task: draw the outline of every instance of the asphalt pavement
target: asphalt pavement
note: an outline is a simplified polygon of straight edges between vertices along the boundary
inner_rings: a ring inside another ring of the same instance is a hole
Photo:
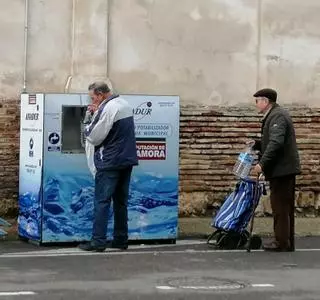
[[[166,299],[170,300],[185,299],[212,299],[263,300],[267,299],[302,300],[320,300],[320,237],[308,237],[296,239],[297,252],[291,253],[272,253],[261,251],[246,252],[242,250],[232,251],[217,251],[208,247],[203,240],[179,240],[176,245],[133,245],[126,251],[106,251],[102,253],[83,252],[73,247],[41,247],[19,242],[0,242],[0,299],[87,299]]]

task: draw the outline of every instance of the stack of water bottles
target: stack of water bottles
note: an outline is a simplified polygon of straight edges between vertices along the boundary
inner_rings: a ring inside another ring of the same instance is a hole
[[[233,174],[237,177],[241,179],[248,179],[252,167],[254,163],[254,152],[252,148],[252,146],[248,145],[239,155],[237,161],[234,166],[233,170]]]

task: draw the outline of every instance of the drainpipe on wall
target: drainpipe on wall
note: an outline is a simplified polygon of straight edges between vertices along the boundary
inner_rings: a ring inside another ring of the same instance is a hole
[[[109,26],[110,26],[109,22],[110,14],[109,10],[110,10],[109,0],[107,0],[107,16],[105,32],[106,36],[105,44],[106,54],[105,52],[106,58],[105,56],[106,63],[105,61],[106,67],[106,77],[108,81],[109,79]]]
[[[29,1],[27,0],[25,0],[25,11],[24,30],[24,57],[23,76],[23,93],[26,93],[26,86],[27,78],[26,80],[27,64],[27,58],[28,40],[28,19]]]
[[[113,92],[117,94],[117,91],[115,90],[109,77],[109,61],[110,63],[109,56],[110,58],[109,51],[110,48],[109,43],[110,24],[110,1],[112,0],[107,0],[107,11],[106,16],[107,14],[106,27],[105,31],[106,37],[106,42],[105,40],[106,46],[105,44],[106,58],[105,56],[106,64],[106,80],[109,87]]]
[[[72,18],[71,47],[72,54],[71,55],[71,61],[70,74],[67,79],[65,87],[65,93],[69,92],[74,73],[74,58],[75,36],[76,8],[76,0],[73,0],[72,7]],[[110,81],[109,74],[109,37],[110,15],[110,0],[107,0],[107,10],[106,17],[107,15],[106,27],[105,31],[106,35],[105,47],[106,51],[105,57],[106,71],[106,77],[108,86],[112,89],[113,89],[111,79]]]
[[[257,52],[257,67],[256,74],[257,72],[256,83],[256,89],[257,91],[260,87],[261,65],[261,44],[262,36],[261,38],[262,32],[262,0],[258,0],[257,5],[257,49],[256,54]]]
[[[69,93],[72,77],[73,79],[74,71],[74,56],[75,38],[75,31],[76,13],[76,0],[73,0],[72,5],[72,20],[71,39],[71,59],[70,74],[68,77],[65,87],[65,93]]]

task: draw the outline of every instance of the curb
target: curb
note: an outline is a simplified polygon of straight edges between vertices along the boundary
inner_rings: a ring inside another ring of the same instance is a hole
[[[189,218],[179,218],[178,233],[178,240],[185,239],[202,239],[206,240],[208,237],[215,229],[211,227],[212,218],[191,217]],[[295,220],[296,228],[295,237],[305,237],[320,236],[320,218],[296,218]],[[272,237],[273,233],[273,219],[270,217],[264,217],[262,218],[255,218],[254,234],[257,234],[264,238]],[[13,225],[5,229],[8,234],[0,238],[0,242],[20,241],[20,240],[17,234],[17,225],[15,220],[7,220]]]

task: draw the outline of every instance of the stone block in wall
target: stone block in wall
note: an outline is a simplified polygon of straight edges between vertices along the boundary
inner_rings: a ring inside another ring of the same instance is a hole
[[[17,214],[18,209],[18,205],[17,201],[13,198],[13,199],[8,198],[10,199],[1,199],[0,204],[0,216],[13,217],[15,217]]]
[[[266,195],[262,195],[260,199],[259,205],[257,207],[256,212],[256,216],[260,217],[261,216],[271,216],[272,214],[271,204],[270,199],[270,194]]]
[[[0,99],[0,177],[0,217],[6,216],[13,217],[17,216],[18,178],[19,152],[19,137],[20,113],[19,100],[7,99]]]
[[[179,199],[179,216],[190,216],[197,215],[195,216],[203,215],[206,213],[208,202],[208,194],[203,192],[199,192],[185,193],[184,192],[180,194]]]
[[[222,204],[230,193],[231,193],[231,189],[230,192],[224,192],[226,193],[218,192],[211,192],[207,193],[207,202],[208,208],[216,210],[220,208]]]
[[[318,193],[315,198],[315,209],[318,210],[320,209],[320,193]]]
[[[302,208],[314,208],[315,204],[315,193],[312,191],[302,191],[304,192],[300,192],[299,195],[298,199],[296,201],[296,206]]]

